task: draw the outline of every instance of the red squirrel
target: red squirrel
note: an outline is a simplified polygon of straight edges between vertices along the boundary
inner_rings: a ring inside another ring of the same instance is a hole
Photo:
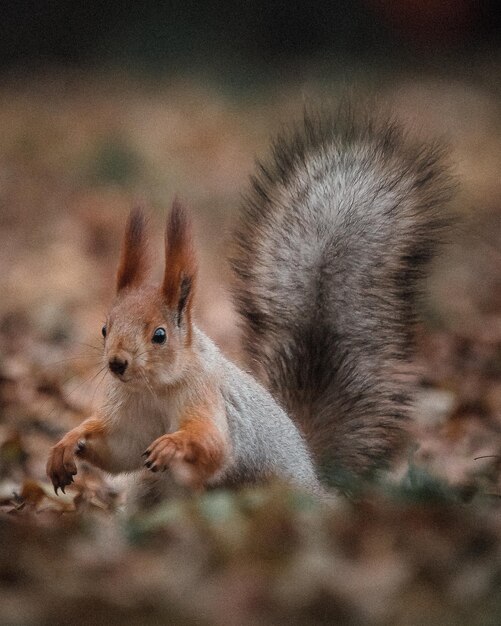
[[[103,331],[105,360],[112,374],[105,402],[96,415],[68,433],[53,448],[46,469],[56,491],[72,482],[78,456],[109,472],[152,471],[168,470],[178,483],[197,489],[259,482],[275,477],[319,495],[342,483],[340,476],[366,476],[386,465],[403,449],[416,381],[410,376],[402,376],[412,358],[412,334],[421,280],[449,222],[443,210],[453,187],[439,147],[412,140],[391,120],[342,107],[332,115],[309,116],[292,134],[274,141],[271,158],[260,164],[239,217],[231,263],[235,274],[234,298],[243,323],[244,345],[253,377],[227,360],[194,323],[192,311],[197,269],[190,222],[179,202],[175,202],[167,222],[165,274],[161,286],[149,284],[149,253],[144,216],[137,210],[131,213],[127,225],[117,277],[117,292]]]
[[[168,219],[166,230],[166,261],[163,283],[158,286],[149,284],[149,259],[145,218],[140,210],[132,210],[127,223],[116,283],[117,293],[102,331],[104,339],[104,358],[113,376],[108,385],[106,399],[97,414],[69,432],[53,447],[46,469],[56,491],[70,484],[77,471],[76,458],[81,458],[111,473],[131,472],[144,466],[153,473],[169,469],[179,483],[193,489],[260,481],[274,476],[287,480],[314,492],[322,492],[306,442],[293,422],[260,384],[225,358],[211,341],[193,323],[192,310],[197,271],[190,221],[180,203],[175,201]]]

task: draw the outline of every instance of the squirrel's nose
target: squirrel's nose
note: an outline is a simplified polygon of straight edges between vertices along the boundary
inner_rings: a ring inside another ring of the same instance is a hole
[[[113,358],[109,360],[109,368],[114,374],[123,375],[126,370],[129,362],[125,359],[121,359],[117,357],[113,357]]]

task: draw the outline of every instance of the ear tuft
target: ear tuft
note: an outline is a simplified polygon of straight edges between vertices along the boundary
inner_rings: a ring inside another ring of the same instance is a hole
[[[176,311],[179,325],[184,311],[191,312],[191,307],[197,270],[193,239],[191,220],[185,208],[176,197],[173,203],[171,211],[167,221],[165,240],[166,244],[166,265],[163,286],[164,297],[168,306]]]
[[[118,292],[128,287],[137,286],[144,282],[149,269],[148,246],[146,228],[146,219],[141,208],[137,207],[131,210],[126,225],[117,277],[116,287]]]

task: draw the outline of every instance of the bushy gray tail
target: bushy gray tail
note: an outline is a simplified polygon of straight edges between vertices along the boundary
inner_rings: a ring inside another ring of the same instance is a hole
[[[333,115],[306,116],[302,126],[273,144],[271,160],[259,164],[240,217],[232,265],[236,275],[235,297],[243,323],[245,346],[252,371],[265,384],[302,428],[325,478],[334,477],[340,472],[364,475],[388,463],[404,441],[404,427],[416,382],[402,375],[410,359],[419,283],[447,223],[443,209],[452,189],[439,147],[409,140],[394,121],[354,113],[346,106]]]

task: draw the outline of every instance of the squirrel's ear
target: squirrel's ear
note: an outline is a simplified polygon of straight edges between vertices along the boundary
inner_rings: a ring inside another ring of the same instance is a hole
[[[146,228],[146,220],[141,208],[133,208],[130,213],[127,222],[122,247],[116,285],[118,292],[127,287],[136,286],[140,285],[144,281],[149,268],[148,250]]]
[[[176,311],[178,326],[185,311],[190,315],[194,291],[197,269],[196,258],[194,249],[191,220],[182,204],[175,198],[167,223],[165,236],[166,252],[166,264],[163,285],[163,292],[168,307]]]

